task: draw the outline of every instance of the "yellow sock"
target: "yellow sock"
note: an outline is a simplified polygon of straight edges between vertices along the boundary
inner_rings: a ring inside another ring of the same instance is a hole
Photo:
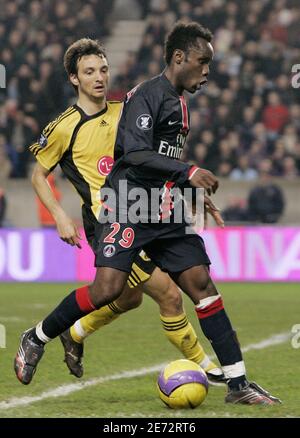
[[[99,309],[94,311],[77,321],[75,323],[71,328],[70,331],[72,337],[75,342],[82,343],[85,338],[103,326],[110,323],[120,316],[120,314],[124,312],[116,303],[117,302],[113,302]]]
[[[177,316],[167,317],[160,315],[163,328],[165,333],[170,342],[178,348],[186,358],[197,363],[206,371],[208,371],[214,368],[219,368],[208,357],[200,344],[196,334],[185,313]]]

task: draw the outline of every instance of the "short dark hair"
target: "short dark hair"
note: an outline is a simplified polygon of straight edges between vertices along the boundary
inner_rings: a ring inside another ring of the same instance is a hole
[[[71,45],[67,49],[64,56],[64,67],[69,77],[72,74],[77,74],[78,70],[78,62],[83,56],[88,55],[92,55],[92,54],[100,56],[107,58],[104,48],[98,40],[94,40],[89,38],[83,38],[76,41]]]
[[[196,39],[199,38],[205,39],[207,42],[211,42],[213,35],[210,30],[195,22],[193,22],[186,24],[182,22],[177,22],[174,27],[168,35],[165,42],[165,59],[167,64],[169,65],[171,61],[173,53],[176,49],[180,49],[186,53],[192,47],[196,45]]]

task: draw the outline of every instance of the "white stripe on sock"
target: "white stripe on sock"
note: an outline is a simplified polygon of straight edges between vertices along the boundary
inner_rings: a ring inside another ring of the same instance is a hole
[[[42,321],[38,323],[36,327],[36,334],[37,336],[42,342],[47,343],[51,341],[52,339],[46,336],[42,329],[42,325],[43,321]]]
[[[88,336],[88,334],[83,328],[81,324],[80,320],[77,320],[74,325],[74,330],[75,328],[76,333],[79,337],[84,338]]]
[[[208,356],[206,354],[204,358],[202,361],[201,361],[199,365],[204,369],[208,368],[208,367],[211,363],[211,362]]]
[[[234,378],[242,376],[246,373],[244,361],[239,361],[241,362],[237,362],[234,364],[226,366],[223,366],[222,369],[226,378],[231,379],[229,378]]]
[[[219,294],[212,296],[202,299],[196,307],[196,309],[203,309],[208,306],[212,304],[214,302],[220,298],[221,298],[221,295]]]

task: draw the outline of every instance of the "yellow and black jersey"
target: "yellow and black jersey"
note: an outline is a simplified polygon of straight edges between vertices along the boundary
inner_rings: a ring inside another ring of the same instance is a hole
[[[114,147],[118,123],[122,109],[122,102],[108,102],[105,109],[91,116],[86,115],[82,109],[76,105],[70,107],[52,122],[48,124],[42,133],[38,141],[29,148],[41,165],[51,171],[59,163],[66,176],[74,186],[82,199],[82,209],[84,225],[88,240],[94,232],[95,218],[98,218],[100,209],[100,189],[103,185],[107,176],[113,165]]]
[[[59,164],[66,176],[78,192],[82,200],[82,214],[85,233],[91,247],[95,236],[95,230],[101,207],[100,200],[100,190],[113,165],[114,148],[117,130],[123,104],[119,102],[112,102],[108,101],[105,109],[95,115],[87,116],[82,109],[76,105],[70,107],[52,122],[47,125],[37,142],[30,146],[30,150],[42,166],[51,171]],[[141,282],[147,281],[156,267],[148,257],[142,252],[137,258],[128,280],[128,286],[134,287]]]

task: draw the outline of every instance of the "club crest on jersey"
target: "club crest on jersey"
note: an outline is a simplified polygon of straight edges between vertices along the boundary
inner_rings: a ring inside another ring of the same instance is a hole
[[[110,156],[103,156],[98,161],[97,166],[98,172],[103,176],[108,176],[113,166],[114,162],[113,158]]]
[[[115,254],[116,250],[115,246],[111,244],[109,244],[104,247],[103,252],[104,257],[111,257]]]
[[[38,140],[38,144],[43,148],[47,146],[48,141],[47,137],[43,134],[41,134]]]
[[[149,130],[151,129],[153,125],[153,121],[151,116],[148,114],[143,114],[139,116],[136,121],[136,124],[139,129],[145,130]]]

